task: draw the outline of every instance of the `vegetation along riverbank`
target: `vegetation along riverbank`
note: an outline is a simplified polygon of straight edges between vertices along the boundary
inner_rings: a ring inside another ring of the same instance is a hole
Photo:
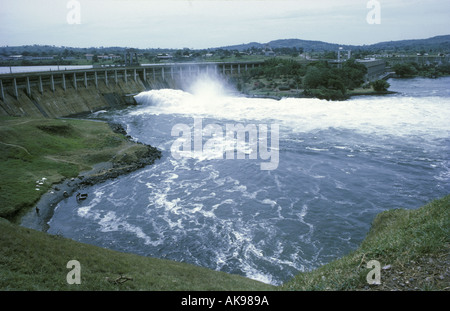
[[[0,181],[0,217],[6,218],[10,220],[17,221],[37,203],[43,194],[47,193],[57,198],[63,195],[70,195],[76,185],[88,185],[132,171],[152,163],[161,156],[160,151],[153,147],[134,142],[128,139],[120,126],[102,122],[68,119],[30,119],[24,118],[2,117],[0,125],[0,142],[1,146],[0,159],[0,171],[3,177]],[[66,181],[72,182],[72,186],[66,189],[56,186]]]
[[[393,93],[388,91],[389,83],[381,79],[369,83],[364,80],[367,73],[367,68],[363,64],[359,63],[353,58],[337,66],[333,65],[326,61],[318,61],[303,63],[291,59],[273,58],[265,61],[263,65],[244,74],[235,81],[236,86],[239,91],[249,96],[278,98],[285,97],[312,97],[329,100],[344,100],[355,95],[375,95],[388,94]]]

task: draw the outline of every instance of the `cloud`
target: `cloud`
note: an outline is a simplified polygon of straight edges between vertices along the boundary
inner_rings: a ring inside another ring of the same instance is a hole
[[[263,43],[276,39],[293,38],[325,41],[346,44],[368,44],[383,41],[427,37],[439,34],[450,26],[447,14],[450,10],[450,0],[380,0],[382,17],[381,25],[367,25],[366,16],[368,12],[366,0],[319,0],[315,1],[283,0],[95,0],[78,0],[81,5],[81,25],[68,25],[66,18],[69,11],[66,6],[69,0],[2,0],[2,8],[0,12],[0,45],[45,44],[76,46],[104,46],[121,45],[137,47],[202,48],[221,46],[256,41]]]

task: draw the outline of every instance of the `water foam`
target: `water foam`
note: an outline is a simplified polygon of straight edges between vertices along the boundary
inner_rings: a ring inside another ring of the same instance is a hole
[[[199,117],[232,120],[236,122],[270,120],[281,124],[294,132],[309,132],[331,128],[348,129],[366,133],[403,136],[412,135],[423,136],[448,137],[450,133],[450,123],[447,118],[450,114],[450,98],[422,97],[418,100],[412,97],[402,96],[358,97],[344,102],[334,102],[316,99],[294,98],[285,98],[279,101],[268,99],[237,97],[228,96],[222,92],[216,91],[214,85],[209,87],[207,82],[203,82],[194,94],[185,91],[169,89],[153,90],[141,93],[136,96],[136,100],[142,107],[130,113],[135,115],[146,114],[177,114],[191,117],[195,116]],[[206,89],[206,95],[201,95],[200,89]]]

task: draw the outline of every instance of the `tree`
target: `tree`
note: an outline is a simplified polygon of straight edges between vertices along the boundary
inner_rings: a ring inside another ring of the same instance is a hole
[[[367,72],[367,68],[363,64],[356,62],[353,58],[347,61],[342,65],[341,74],[340,72],[341,79],[344,84],[348,89],[352,89],[358,87],[364,83],[364,77]]]
[[[317,88],[322,85],[325,80],[324,77],[324,71],[320,69],[315,66],[309,66],[307,70],[306,74],[303,79],[303,87],[306,89],[313,89]]]
[[[372,85],[373,89],[377,92],[383,92],[387,91],[390,86],[390,84],[386,81],[382,79],[378,80],[377,80],[373,82],[372,81]]]
[[[397,75],[402,78],[405,77],[410,77],[415,75],[416,73],[417,75],[417,69],[410,63],[404,63],[402,64],[395,64],[393,67],[394,70]]]

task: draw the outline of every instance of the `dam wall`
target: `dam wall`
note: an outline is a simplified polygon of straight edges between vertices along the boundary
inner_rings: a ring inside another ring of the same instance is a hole
[[[165,88],[181,89],[186,82],[200,74],[215,74],[229,77],[239,75],[260,65],[262,62],[244,62],[240,63],[187,63],[153,64],[131,67],[102,67],[98,68],[24,73],[6,74],[0,75],[0,115],[7,116],[40,117],[52,118],[63,117],[110,108],[118,108],[135,103],[133,96],[146,90]]]

